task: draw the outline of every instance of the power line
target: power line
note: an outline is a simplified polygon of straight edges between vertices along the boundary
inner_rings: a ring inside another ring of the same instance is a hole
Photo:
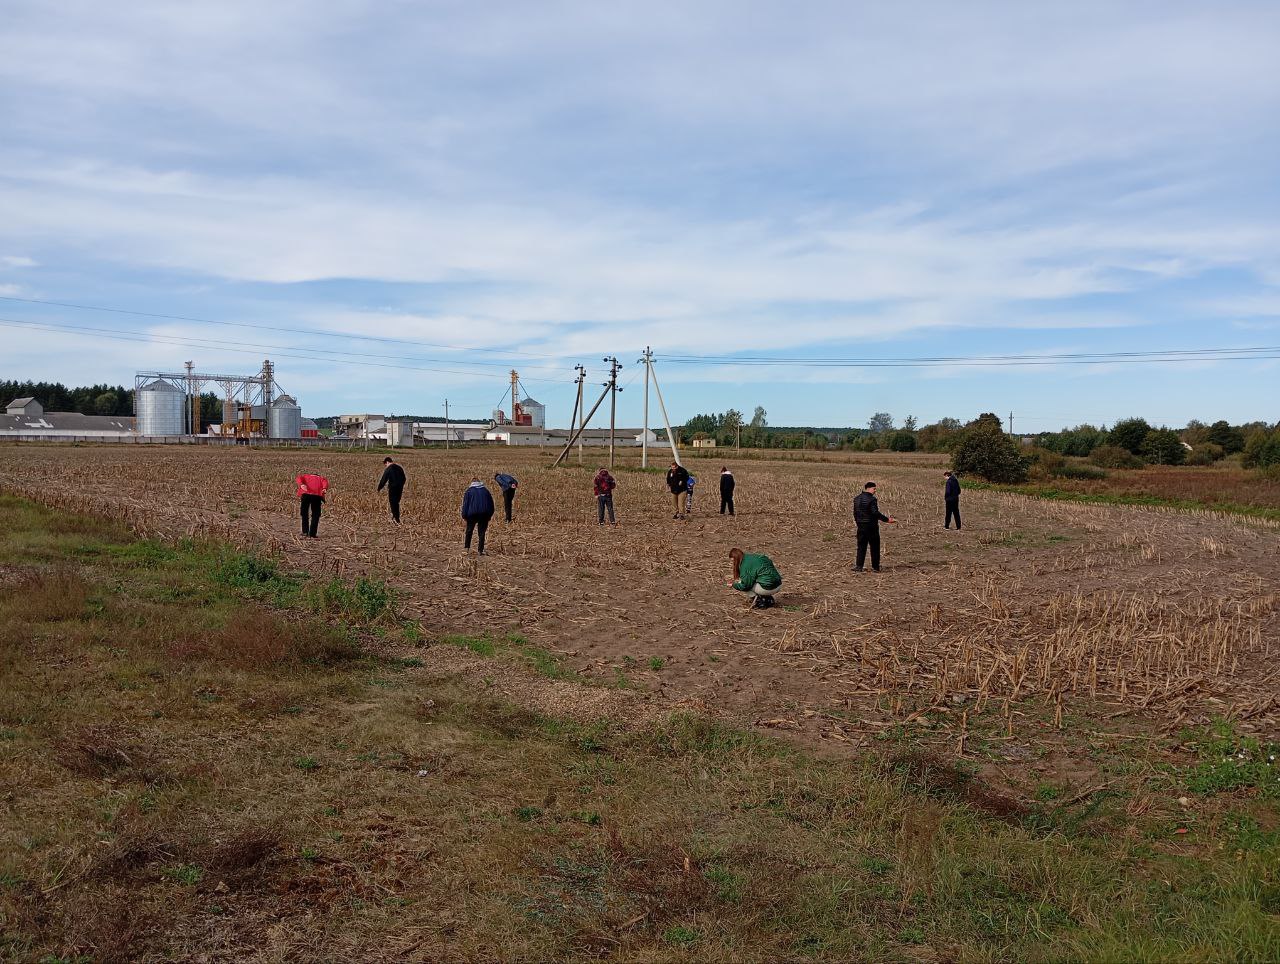
[[[501,377],[495,372],[437,368],[412,365],[398,365],[368,361],[356,361],[297,353],[298,349],[275,346],[254,345],[254,349],[230,347],[224,343],[207,340],[123,330],[109,331],[84,326],[64,325],[4,318],[0,318],[0,326],[80,334],[113,340],[171,345],[181,347],[193,347],[219,351],[256,355],[263,349],[272,351],[281,357],[343,365],[462,375],[473,377]],[[537,381],[555,384],[553,379],[533,379]]]
[[[334,337],[451,350],[494,354],[503,357],[521,357],[557,359],[561,356],[550,354],[484,347],[463,346],[424,342],[415,340],[355,333],[338,330],[288,327],[141,311],[106,306],[82,304],[0,295],[0,300],[56,307],[136,316],[149,318],[264,330],[323,337]]]
[[[937,356],[881,358],[793,358],[778,356],[756,356],[664,355],[661,359],[678,364],[706,364],[747,367],[862,368],[897,367],[1006,367],[1081,364],[1118,364],[1262,360],[1280,358],[1280,346],[1241,348],[1177,349],[1125,352],[1069,353],[975,356]]]

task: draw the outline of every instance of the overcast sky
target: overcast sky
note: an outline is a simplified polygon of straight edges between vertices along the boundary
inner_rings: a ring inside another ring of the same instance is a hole
[[[646,343],[658,354],[866,358],[1280,346],[1280,2],[1120,2],[685,3],[330,2],[104,3],[8,0],[0,33],[0,295],[267,326],[265,330],[0,300],[0,377],[130,384],[137,368],[252,372],[267,355],[308,414],[442,412],[482,418],[499,400],[512,364],[557,425],[568,422],[575,362],[598,382],[604,354],[617,354],[627,383]],[[926,420],[1012,409],[1027,431],[1140,414],[1154,421],[1278,419],[1280,361],[988,368],[755,368],[671,360],[658,365],[672,416],[764,404],[772,424],[862,424],[877,409]],[[14,321],[103,329],[119,338],[18,327]],[[639,421],[640,381],[621,396],[621,420]],[[297,357],[304,348],[335,352],[331,360]],[[269,328],[322,329],[336,336],[304,335]],[[360,341],[357,333],[423,343]]]

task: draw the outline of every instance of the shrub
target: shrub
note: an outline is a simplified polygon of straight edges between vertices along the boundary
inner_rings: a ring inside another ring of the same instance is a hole
[[[1204,442],[1195,446],[1187,457],[1187,464],[1202,466],[1214,464],[1225,456],[1225,451],[1221,446],[1211,442]]]
[[[1115,423],[1108,435],[1107,441],[1109,445],[1120,447],[1135,455],[1139,454],[1148,435],[1152,430],[1151,426],[1142,418],[1128,418]]]
[[[1014,441],[1004,433],[980,425],[965,430],[952,452],[952,468],[959,474],[975,475],[992,482],[1003,483],[1018,483],[1027,481],[1029,460],[1022,457]]]
[[[1095,465],[1107,469],[1130,469],[1142,467],[1144,463],[1125,448],[1113,445],[1104,445],[1095,449],[1089,456],[1089,461]]]
[[[1269,431],[1258,431],[1251,434],[1248,438],[1243,449],[1242,464],[1247,468],[1264,468],[1280,465],[1280,429]]]
[[[1086,463],[1070,462],[1063,465],[1057,473],[1060,478],[1086,480],[1096,480],[1106,478],[1108,474],[1104,469]]]
[[[1152,464],[1167,465],[1180,465],[1186,460],[1186,449],[1177,432],[1167,429],[1161,429],[1148,432],[1141,447],[1141,455]]]
[[[906,431],[898,431],[893,434],[890,439],[890,447],[892,451],[899,452],[912,452],[916,450],[916,437],[912,432]]]

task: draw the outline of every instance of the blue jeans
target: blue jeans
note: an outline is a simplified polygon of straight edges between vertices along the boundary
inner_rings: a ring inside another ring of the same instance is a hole
[[[603,524],[605,518],[606,508],[608,513],[610,523],[616,523],[612,494],[597,496],[598,508],[598,520],[600,524]]]

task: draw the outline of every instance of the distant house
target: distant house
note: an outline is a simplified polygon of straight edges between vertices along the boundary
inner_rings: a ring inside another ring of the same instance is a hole
[[[716,439],[705,438],[700,439],[694,439],[692,443],[692,447],[698,449],[715,449],[717,445]]]
[[[134,418],[127,416],[101,416],[76,413],[45,412],[41,404],[32,397],[13,399],[6,406],[4,415],[0,417],[0,439],[10,439],[40,441],[67,441],[80,439],[106,441],[136,436]]]

